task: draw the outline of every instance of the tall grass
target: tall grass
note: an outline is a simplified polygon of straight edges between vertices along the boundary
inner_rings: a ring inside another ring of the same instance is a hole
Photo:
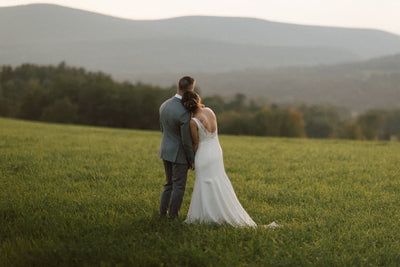
[[[172,222],[160,219],[157,214],[160,194],[165,179],[161,160],[156,157],[161,135],[157,132],[62,125],[0,119],[0,265],[13,266],[119,265],[123,266],[172,265],[210,266],[255,265],[400,265],[400,144],[392,142],[371,142],[332,140],[315,140],[230,136],[220,136],[226,170],[241,203],[253,219],[261,226],[276,221],[282,228],[235,229],[229,226],[201,225],[187,225],[182,223],[189,205],[194,182],[194,172],[190,173],[179,220]]]

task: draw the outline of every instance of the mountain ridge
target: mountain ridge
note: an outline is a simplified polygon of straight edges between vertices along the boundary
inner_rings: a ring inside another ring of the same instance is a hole
[[[0,61],[13,65],[25,63],[21,60],[42,64],[55,64],[62,61],[92,69],[118,74],[119,70],[114,70],[114,66],[120,66],[129,72],[158,71],[169,69],[173,70],[204,71],[222,71],[255,68],[297,65],[330,64],[360,60],[400,52],[400,36],[377,30],[340,28],[336,27],[310,26],[276,22],[253,18],[233,17],[189,16],[156,20],[129,20],[77,9],[48,4],[32,4],[21,6],[0,8],[0,36],[4,36],[0,42],[0,49],[7,52],[0,53]],[[179,59],[179,57],[191,58],[190,64]],[[159,62],[164,65],[159,69]],[[142,71],[142,66],[148,67]]]

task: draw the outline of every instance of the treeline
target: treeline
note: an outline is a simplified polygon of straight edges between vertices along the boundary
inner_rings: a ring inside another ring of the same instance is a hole
[[[89,72],[82,68],[69,67],[65,63],[61,63],[57,66],[41,66],[26,64],[17,67],[5,66],[0,67],[0,116],[44,121],[141,129],[159,129],[159,118],[158,109],[161,103],[175,93],[176,87],[163,88],[140,83],[135,84],[115,82],[110,76],[101,72]],[[344,117],[342,110],[332,107],[312,106],[304,105],[292,108],[273,105],[257,104],[255,100],[248,100],[244,94],[238,94],[230,100],[220,96],[209,96],[203,98],[203,102],[214,110],[218,117],[220,133],[268,136],[299,137],[329,138],[372,139],[389,139],[395,136],[400,137],[400,110],[388,111],[370,111],[352,120]]]
[[[220,126],[220,130],[225,133],[234,134],[262,135],[271,136],[299,137],[320,138],[335,138],[365,140],[400,140],[400,109],[388,110],[371,110],[361,114],[353,118],[347,109],[330,106],[312,105],[298,105],[295,107],[289,108],[272,104],[268,106],[255,104],[255,100],[247,100],[245,95],[237,94],[233,100],[224,102],[222,97],[218,95],[204,98],[204,102],[214,110],[217,114]]]
[[[158,107],[162,101],[171,96],[175,91],[173,87],[165,89],[139,83],[134,85],[129,83],[116,83],[110,76],[100,72],[88,72],[81,68],[68,67],[64,62],[56,66],[39,66],[27,64],[14,68],[7,66],[1,67],[0,80],[0,116],[4,116],[32,120],[105,126],[145,129],[159,129],[159,121]]]
[[[305,128],[302,112],[294,109],[280,108],[275,105],[267,106],[256,104],[254,100],[248,102],[244,94],[236,94],[232,100],[224,100],[224,98],[218,95],[206,97],[203,100],[204,104],[214,110],[218,118],[219,126],[219,131],[223,133],[249,135],[270,136],[293,137],[306,137]]]

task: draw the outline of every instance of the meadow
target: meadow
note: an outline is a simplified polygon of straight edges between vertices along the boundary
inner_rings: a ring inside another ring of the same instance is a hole
[[[400,264],[400,142],[299,139],[221,135],[220,140],[224,153],[225,168],[241,204],[260,227],[254,228],[235,228],[228,226],[204,225],[187,225],[182,222],[187,212],[194,183],[194,173],[190,171],[186,192],[179,219],[173,222],[158,218],[158,205],[164,179],[163,163],[157,156],[161,132],[41,123],[0,118],[0,266],[7,266],[217,266],[395,266]],[[273,229],[262,227],[274,221],[282,227]]]

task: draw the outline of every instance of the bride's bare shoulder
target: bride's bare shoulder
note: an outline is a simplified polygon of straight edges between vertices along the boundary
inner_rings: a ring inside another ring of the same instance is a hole
[[[205,107],[204,110],[208,113],[215,117],[215,114],[211,108],[207,107]]]

